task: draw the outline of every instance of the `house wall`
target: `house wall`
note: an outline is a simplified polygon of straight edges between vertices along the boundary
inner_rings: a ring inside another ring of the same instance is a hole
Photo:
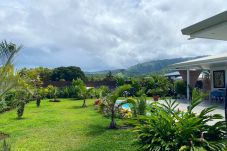
[[[214,88],[213,75],[213,71],[224,70],[225,70],[225,86],[227,83],[227,66],[223,66],[221,67],[212,67],[210,70],[211,85],[211,91],[216,90],[224,89],[225,91],[225,88]]]

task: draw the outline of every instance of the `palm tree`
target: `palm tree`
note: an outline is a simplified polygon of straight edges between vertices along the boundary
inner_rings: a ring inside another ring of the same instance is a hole
[[[16,87],[18,84],[19,77],[14,71],[13,60],[15,56],[20,50],[23,47],[21,46],[17,47],[15,44],[11,43],[7,43],[6,41],[2,41],[1,43],[0,41],[0,102],[3,101],[6,94],[8,92],[12,89]]]
[[[82,107],[87,107],[86,103],[86,99],[94,97],[93,96],[93,92],[94,88],[88,88],[85,86],[81,86],[79,90],[79,97],[84,100],[83,101]]]
[[[0,97],[1,101],[4,95],[9,91],[15,87],[18,83],[18,78],[19,78],[17,74],[15,74],[14,69],[13,63],[12,63],[15,56],[20,50],[22,48],[21,44],[18,48],[15,44],[11,43],[7,43],[6,41],[2,41],[0,44],[0,59],[1,61],[0,66],[1,66],[0,71]]]
[[[131,108],[133,111],[134,116],[137,117],[139,115],[146,115],[147,104],[146,99],[146,95],[144,94],[140,96],[135,99],[131,98],[127,99],[126,101],[131,104],[132,104],[132,107]]]
[[[104,97],[102,101],[103,102],[102,104],[105,109],[109,112],[110,112],[111,121],[109,127],[111,129],[116,129],[117,127],[116,120],[115,122],[116,112],[117,108],[121,107],[124,104],[129,102],[125,101],[124,101],[119,104],[116,104],[117,99],[121,96],[124,91],[131,89],[131,86],[129,85],[126,85],[119,87],[111,93]]]
[[[86,99],[90,98],[91,97],[92,97],[93,88],[87,88],[83,81],[80,79],[76,79],[78,80],[73,80],[73,81],[72,83],[75,88],[75,90],[77,94],[78,97],[83,100],[82,108],[83,107],[87,107],[86,103]]]

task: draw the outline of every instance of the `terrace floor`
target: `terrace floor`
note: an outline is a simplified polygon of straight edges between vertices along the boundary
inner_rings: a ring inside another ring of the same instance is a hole
[[[211,114],[220,114],[224,117],[225,117],[224,106],[224,104],[216,104],[206,103],[202,103],[196,107],[193,111],[196,113],[200,113],[200,111],[208,107],[212,106],[216,106],[216,110],[212,111]],[[181,110],[187,110],[187,107],[189,104],[187,100],[177,100],[179,104],[178,109]],[[216,122],[221,120],[216,120],[211,122],[210,123],[210,124],[214,124]],[[162,101],[164,100],[159,100]]]

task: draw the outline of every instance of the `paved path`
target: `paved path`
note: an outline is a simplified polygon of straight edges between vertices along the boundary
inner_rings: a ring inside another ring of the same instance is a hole
[[[224,118],[225,116],[224,109],[224,105],[222,104],[221,104],[215,109],[217,110],[212,111],[211,114],[221,114]],[[212,106],[211,104],[205,104],[203,103],[199,105],[193,109],[193,112],[198,113],[202,112],[200,111],[207,107]],[[187,106],[190,104],[186,102],[188,101],[178,101],[179,103],[179,107],[178,105],[179,110],[187,110]],[[212,124],[212,125],[218,121],[221,121],[219,120],[215,120],[208,123],[211,124]]]

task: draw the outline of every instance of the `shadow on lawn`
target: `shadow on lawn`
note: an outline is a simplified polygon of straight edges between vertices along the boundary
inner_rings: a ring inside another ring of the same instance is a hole
[[[71,106],[67,108],[69,109],[85,109],[81,106],[83,105],[79,106]]]
[[[96,136],[101,135],[107,131],[109,130],[108,127],[101,125],[95,124],[92,124],[88,125],[89,130],[88,131],[86,134],[86,135],[91,136]]]
[[[24,117],[20,118],[14,117],[16,118],[10,118],[8,119],[13,120],[16,121],[14,120],[19,121],[23,121],[28,119],[30,118]]]

